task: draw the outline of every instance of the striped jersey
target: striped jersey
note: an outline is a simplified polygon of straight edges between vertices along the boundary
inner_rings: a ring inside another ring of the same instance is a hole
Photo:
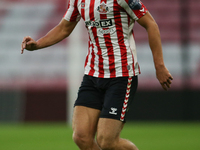
[[[140,5],[139,9],[133,9],[133,5],[134,0],[70,0],[64,19],[71,21],[79,21],[81,17],[84,21],[89,35],[88,48],[88,53],[86,57],[85,64],[85,74],[96,77],[103,78],[110,78],[119,77],[134,76],[140,74],[140,70],[139,65],[137,61],[137,56],[135,42],[133,32],[133,27],[136,19],[137,20],[146,14],[147,10],[143,3],[138,0]]]

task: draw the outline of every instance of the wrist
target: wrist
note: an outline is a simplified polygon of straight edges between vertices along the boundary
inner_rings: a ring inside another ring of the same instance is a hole
[[[164,63],[158,63],[160,64],[155,64],[155,69],[159,69],[165,67]]]
[[[39,41],[36,41],[35,50],[41,49],[41,45]]]

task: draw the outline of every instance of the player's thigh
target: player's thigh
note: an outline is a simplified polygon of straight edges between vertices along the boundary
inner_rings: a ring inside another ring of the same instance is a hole
[[[112,143],[113,142],[119,139],[121,130],[123,129],[124,123],[122,121],[114,119],[104,118],[100,118],[98,123],[97,132],[97,138],[98,142],[105,142],[107,141]]]
[[[109,85],[109,86],[106,91],[104,100],[104,104],[101,113],[100,118],[110,118],[122,121],[122,122],[126,122],[126,117],[130,106],[133,100],[137,87],[137,76],[133,76],[135,77],[122,77],[113,79]]]
[[[84,137],[88,136],[90,137],[94,137],[97,129],[97,125],[100,113],[100,110],[87,107],[83,106],[75,106],[74,111],[72,123],[73,133],[75,136]]]

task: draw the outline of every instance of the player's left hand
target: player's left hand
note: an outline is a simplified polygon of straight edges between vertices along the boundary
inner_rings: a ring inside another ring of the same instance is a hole
[[[171,74],[170,74],[168,70],[165,66],[161,66],[161,67],[156,68],[156,76],[164,90],[168,90],[171,86],[171,85],[173,78]]]

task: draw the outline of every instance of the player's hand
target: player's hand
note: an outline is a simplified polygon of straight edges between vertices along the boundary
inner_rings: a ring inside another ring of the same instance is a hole
[[[168,70],[165,66],[161,66],[161,67],[156,68],[156,74],[157,78],[159,81],[164,90],[168,90],[171,86],[171,85],[173,78],[171,74],[170,74]]]
[[[24,37],[24,38],[21,45],[21,54],[23,54],[24,50],[25,49],[29,51],[32,51],[37,49],[37,42],[30,37],[31,36],[28,36]]]

